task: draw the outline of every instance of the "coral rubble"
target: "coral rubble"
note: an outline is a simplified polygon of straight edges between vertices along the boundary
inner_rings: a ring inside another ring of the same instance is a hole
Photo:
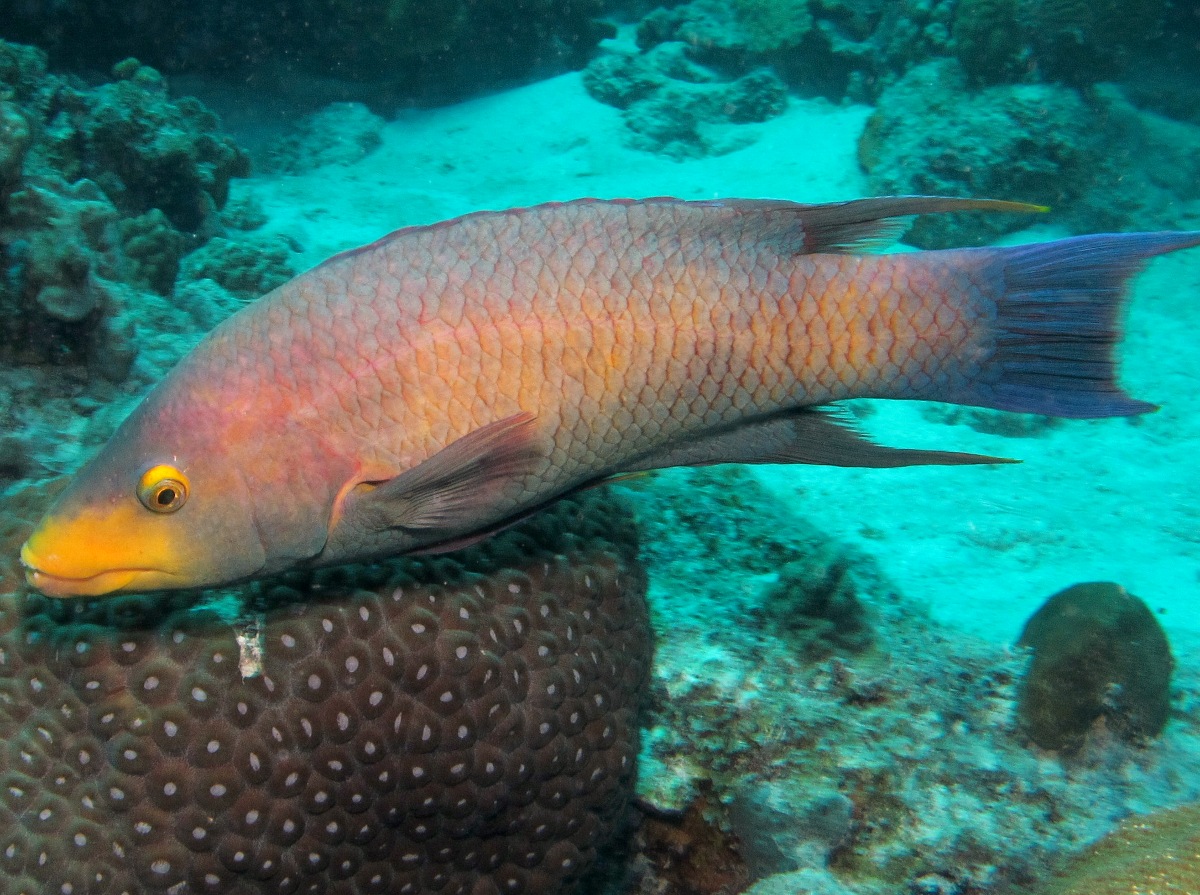
[[[189,597],[145,596],[94,602],[54,602],[28,592],[0,595],[0,738],[0,862],[8,895],[55,893],[417,893],[553,893],[570,890],[622,817],[632,786],[637,748],[636,716],[651,657],[642,574],[627,511],[604,495],[559,504],[524,526],[457,558],[395,563],[295,576],[189,604]],[[22,531],[4,530],[6,560]]]

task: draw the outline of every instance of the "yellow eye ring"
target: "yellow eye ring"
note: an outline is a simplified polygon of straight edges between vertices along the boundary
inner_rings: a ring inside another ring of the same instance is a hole
[[[174,512],[181,508],[187,499],[189,491],[188,478],[178,469],[169,465],[156,465],[145,472],[140,479],[137,491],[138,498],[145,507],[153,512],[165,514]]]

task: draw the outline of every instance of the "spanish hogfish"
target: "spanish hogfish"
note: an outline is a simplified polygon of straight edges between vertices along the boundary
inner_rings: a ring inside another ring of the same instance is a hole
[[[414,551],[448,550],[476,541],[571,491],[619,474],[670,466],[721,463],[805,463],[871,467],[1003,462],[990,456],[885,448],[867,441],[822,407],[855,397],[926,399],[1069,417],[1140,414],[1152,406],[1129,397],[1115,384],[1112,355],[1125,281],[1152,256],[1200,244],[1200,232],[1093,235],[1028,246],[871,255],[860,250],[897,234],[904,215],[970,209],[1031,210],[1015,203],[899,196],[816,206],[777,201],[580,201],[473,215],[430,226],[405,229],[320,264],[222,323],[156,387],[63,493],[21,551],[29,582],[51,595],[68,596],[219,584],[285,570]]]

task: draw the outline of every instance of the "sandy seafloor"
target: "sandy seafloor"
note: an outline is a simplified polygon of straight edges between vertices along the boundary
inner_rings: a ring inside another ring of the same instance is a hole
[[[890,445],[958,450],[1020,458],[1022,465],[873,471],[807,467],[757,467],[753,474],[785,503],[830,536],[872,555],[906,599],[928,604],[932,618],[970,642],[1011,646],[1028,616],[1051,594],[1078,581],[1114,580],[1158,610],[1179,663],[1177,675],[1195,681],[1200,640],[1200,483],[1195,456],[1200,447],[1200,250],[1156,261],[1135,283],[1122,357],[1123,380],[1133,395],[1163,405],[1155,414],[1132,420],[1066,421],[1027,437],[1011,437],[938,421],[928,404],[871,402],[862,421],[870,435]],[[478,209],[495,209],[582,197],[772,197],[817,203],[867,195],[854,144],[871,109],[794,99],[784,116],[743,129],[757,139],[727,155],[680,161],[629,148],[619,112],[588,97],[575,73],[448,107],[400,113],[383,131],[383,146],[358,163],[324,167],[302,175],[261,177],[234,183],[234,195],[254,198],[269,216],[266,231],[285,235],[300,251],[304,267],[405,225],[428,223]],[[276,137],[271,128],[255,124],[255,99],[198,91],[242,141],[262,147]],[[1118,796],[1112,809],[1096,809],[1111,821],[1122,811],[1152,809],[1171,776],[1159,774],[1143,799],[1132,793]],[[719,644],[713,654],[695,657],[695,677],[721,663]],[[1031,228],[1011,241],[1026,241],[1063,235],[1043,226]],[[1053,760],[1037,759],[1039,772],[1054,776]],[[656,580],[651,595],[671,591],[672,581]],[[678,650],[660,649],[663,661],[678,661]],[[1085,839],[1103,833],[1107,824],[1087,829]],[[1181,742],[1162,755],[1180,756]]]

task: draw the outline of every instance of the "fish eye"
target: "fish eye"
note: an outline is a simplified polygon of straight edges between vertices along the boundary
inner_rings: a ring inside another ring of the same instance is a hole
[[[167,465],[157,465],[145,471],[140,480],[137,491],[140,502],[148,509],[157,513],[172,513],[181,508],[187,499],[189,490],[187,477],[177,468]]]

